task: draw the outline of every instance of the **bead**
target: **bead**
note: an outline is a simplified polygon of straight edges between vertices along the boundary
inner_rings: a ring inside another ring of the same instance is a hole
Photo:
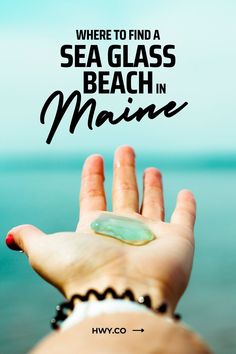
[[[181,315],[177,313],[175,314],[173,315],[175,316],[173,316],[176,321],[180,321],[181,319]]]
[[[138,298],[138,302],[141,304],[145,303],[144,302],[144,298],[145,297],[141,296]]]
[[[167,311],[167,305],[168,304],[164,303],[162,304],[157,308],[157,312],[162,313],[166,313]]]

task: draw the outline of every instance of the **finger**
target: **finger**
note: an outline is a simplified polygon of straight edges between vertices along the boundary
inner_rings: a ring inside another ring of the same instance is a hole
[[[135,167],[135,155],[134,151],[131,147],[127,146],[122,147],[118,148],[115,154],[114,163],[113,191],[112,195],[113,211],[131,211],[138,212],[138,190],[136,178]]]
[[[25,255],[28,255],[33,247],[34,247],[37,241],[41,240],[42,236],[46,235],[42,231],[35,227],[31,225],[20,225],[10,230],[6,238],[6,242],[7,246],[13,250],[21,250],[27,254]]]
[[[145,217],[157,220],[164,220],[164,202],[163,195],[162,176],[160,171],[155,168],[148,168],[145,172],[143,178],[143,200],[142,204],[141,213]]]
[[[104,188],[104,165],[102,157],[98,155],[92,155],[88,157],[84,164],[82,175],[81,183],[80,200],[80,217],[81,217],[89,212],[94,211],[100,210],[102,211],[106,210],[106,200]]]
[[[195,221],[196,215],[196,204],[194,196],[191,191],[185,190],[181,190],[178,195],[176,207],[172,215],[171,220],[172,223],[179,224],[185,226],[187,226],[193,229]]]

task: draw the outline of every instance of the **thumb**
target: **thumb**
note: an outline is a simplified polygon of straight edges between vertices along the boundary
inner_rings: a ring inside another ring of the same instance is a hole
[[[15,227],[10,230],[6,238],[6,244],[10,249],[18,251],[22,251],[26,253],[26,255],[28,255],[31,249],[40,238],[46,234],[34,226],[32,225],[21,225],[16,227]]]

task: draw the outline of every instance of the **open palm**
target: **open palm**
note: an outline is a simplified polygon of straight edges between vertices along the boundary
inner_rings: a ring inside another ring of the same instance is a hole
[[[156,237],[152,242],[142,246],[129,245],[113,238],[95,234],[90,227],[91,222],[102,213],[109,213],[106,209],[106,201],[104,189],[104,171],[102,158],[98,155],[92,155],[85,162],[82,175],[80,199],[80,216],[76,232],[66,232],[49,235],[30,225],[18,226],[10,231],[7,238],[7,243],[14,248],[11,240],[28,255],[32,267],[44,278],[59,289],[68,298],[76,293],[85,293],[90,287],[101,291],[108,286],[114,286],[118,292],[131,287],[137,296],[150,293],[154,301],[154,305],[164,301],[169,303],[171,312],[173,311],[180,297],[186,288],[191,271],[194,245],[193,236],[193,229],[195,218],[195,202],[192,193],[185,190],[180,192],[178,198],[175,210],[169,223],[164,223],[164,208],[162,182],[160,172],[154,168],[147,169],[144,174],[143,187],[143,199],[140,211],[135,169],[135,158],[133,150],[129,147],[121,147],[116,151],[114,163],[113,200],[113,214],[120,215],[140,220],[148,226]]]

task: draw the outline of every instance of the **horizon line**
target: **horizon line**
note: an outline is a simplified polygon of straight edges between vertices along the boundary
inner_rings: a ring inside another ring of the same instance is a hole
[[[165,153],[159,155],[158,153],[143,153],[137,155],[137,166],[150,165],[156,165],[160,168],[181,169],[236,169],[236,153],[219,153],[215,154],[209,153],[204,154],[202,153],[189,153],[181,154],[177,153],[172,155]],[[88,155],[83,152],[79,157],[77,153],[55,153],[49,156],[42,153],[19,155],[10,154],[6,156],[0,155],[0,171],[2,172],[12,170],[45,170],[43,169],[51,170],[76,170],[81,169],[84,160]],[[113,162],[113,153],[112,155],[105,153],[104,155],[105,164],[111,165]]]

